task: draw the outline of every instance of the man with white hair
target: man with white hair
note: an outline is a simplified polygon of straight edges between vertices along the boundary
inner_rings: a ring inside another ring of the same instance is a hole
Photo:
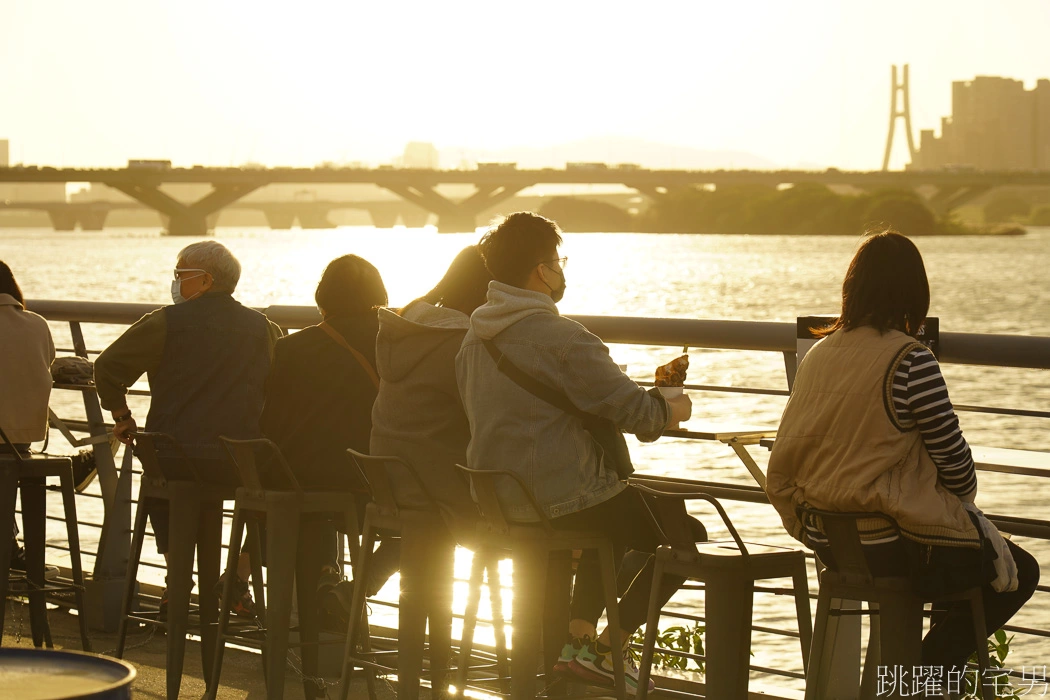
[[[240,278],[241,265],[228,249],[217,241],[207,240],[191,244],[179,252],[171,286],[173,304],[151,312],[132,325],[95,360],[94,368],[96,388],[102,408],[112,412],[115,436],[127,444],[138,425],[126,403],[127,390],[146,372],[152,396],[144,430],[173,435],[188,457],[196,461],[197,473],[213,475],[220,481],[233,479],[217,436],[246,439],[262,437],[259,422],[264,402],[264,388],[275,342],[282,334],[280,328],[256,311],[243,306],[231,297]],[[162,499],[151,499],[146,503],[159,551],[168,558],[168,503]],[[234,613],[252,615],[252,603],[247,584],[249,564],[242,555],[239,596]],[[173,469],[186,470],[186,465],[174,464]]]

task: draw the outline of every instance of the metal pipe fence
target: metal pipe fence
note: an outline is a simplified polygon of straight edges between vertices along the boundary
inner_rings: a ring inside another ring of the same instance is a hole
[[[789,386],[795,370],[795,325],[791,323],[585,316],[573,317],[608,343],[647,346],[665,346],[778,353],[784,357],[784,379]],[[98,532],[99,549],[84,549],[83,554],[95,559],[95,577],[105,577],[120,569],[120,556],[126,561],[128,536],[130,532],[130,509],[134,503],[131,474],[118,469],[107,443],[93,446],[100,475],[101,493],[80,493],[77,498],[105,502],[106,524],[86,520],[77,522],[81,528]],[[940,362],[1022,368],[1050,368],[1050,337],[956,333],[941,333]],[[145,304],[37,300],[27,302],[28,308],[50,320],[69,323],[75,347],[62,349],[85,358],[99,353],[84,345],[81,323],[129,325],[158,306]],[[748,503],[769,503],[762,489],[755,485],[664,477],[651,477],[679,487],[703,490],[718,498]],[[86,418],[63,419],[71,431],[104,436],[112,427],[103,417],[93,391],[83,391]],[[317,311],[308,307],[274,306],[260,310],[284,329],[299,329],[320,321]],[[992,517],[1002,529],[1045,540],[1050,539],[1050,521],[1037,517]],[[721,394],[745,394],[784,397],[790,393],[784,388],[689,384],[688,390]],[[1044,419],[1050,417],[1050,412],[1022,408],[970,406],[955,406],[959,410]],[[1007,625],[1008,632],[1043,638],[1050,638],[1050,629]],[[752,670],[795,679],[803,677],[798,671],[752,666]],[[753,624],[753,631],[798,638],[796,631]],[[704,617],[667,609],[664,617],[702,623]],[[704,656],[673,649],[659,649],[664,654],[702,661]],[[108,563],[98,557],[105,537],[111,539],[105,546]],[[134,396],[149,396],[148,390],[132,389]],[[1050,587],[1040,586],[1038,592],[1046,596]],[[373,601],[380,605],[397,607],[389,601]],[[163,569],[161,565],[143,561],[145,566]],[[50,544],[55,550],[69,550],[60,544]],[[48,516],[51,521],[63,521],[60,517]],[[118,500],[126,505],[120,510],[116,506]],[[224,517],[230,518],[232,511],[224,510]],[[109,523],[118,516],[122,522]],[[123,540],[124,547],[112,545]],[[759,593],[778,592],[773,589]]]

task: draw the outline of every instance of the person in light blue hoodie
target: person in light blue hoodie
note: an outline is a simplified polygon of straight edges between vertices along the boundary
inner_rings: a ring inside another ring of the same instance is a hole
[[[598,530],[606,532],[618,548],[651,553],[663,543],[641,493],[627,485],[605,461],[601,449],[579,418],[527,391],[500,370],[485,344],[489,340],[498,352],[534,380],[563,395],[581,411],[612,421],[617,428],[647,442],[656,440],[669,425],[690,418],[691,403],[687,395],[668,400],[655,389],[646,391],[624,374],[610,356],[607,346],[581,324],[560,315],[557,306],[566,289],[565,268],[567,260],[557,251],[562,241],[557,224],[533,212],[512,213],[487,234],[479,245],[493,279],[488,288],[487,303],[474,312],[456,362],[458,385],[472,433],[466,457],[470,468],[512,471],[520,475],[555,528],[571,530]],[[614,653],[623,653],[629,692],[634,692],[638,673],[625,650],[610,649],[608,629],[596,637],[595,624],[601,610],[601,587],[596,557],[585,551],[576,575],[570,638],[555,668],[596,682],[612,682]],[[622,639],[626,640],[644,623],[652,579],[652,556],[621,598],[619,610]],[[538,520],[538,515],[510,480],[504,480],[497,495],[509,517],[525,522]],[[666,602],[683,582],[665,580],[660,602]]]

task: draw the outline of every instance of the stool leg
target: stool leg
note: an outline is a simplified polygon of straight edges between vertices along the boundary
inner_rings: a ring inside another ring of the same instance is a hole
[[[357,637],[362,634],[361,627],[365,628],[364,634],[367,635],[368,623],[366,612],[366,587],[367,575],[376,537],[367,514],[365,518],[359,557],[353,562],[354,586],[345,649],[339,700],[348,700],[357,650]],[[370,669],[365,669],[370,699],[374,700],[374,675]]]
[[[861,678],[860,695],[861,700],[872,700],[877,697],[878,671],[880,665],[881,651],[880,616],[877,611],[879,605],[869,602],[868,607],[872,612],[868,615],[869,623],[869,634],[864,659],[863,673]]]
[[[256,616],[259,624],[265,628],[266,602],[266,593],[263,572],[263,568],[261,527],[257,519],[244,517],[243,522],[246,530],[245,541],[248,547],[251,570],[251,580],[256,608]],[[236,570],[236,563],[240,554],[239,550],[234,558],[231,571]],[[237,541],[237,548],[242,543],[239,535]],[[265,651],[264,653],[264,667],[265,665]]]
[[[224,583],[219,615],[217,623],[214,659],[211,665],[211,673],[208,677],[208,687],[204,700],[212,700],[216,697],[221,675],[225,646],[225,639],[233,598],[233,582],[232,577],[228,576]],[[235,506],[230,536],[226,570],[235,572],[241,540],[245,525],[243,512],[239,506]]]
[[[639,668],[638,686],[636,692],[636,700],[646,700],[648,692],[648,686],[651,673],[651,668],[659,626],[661,607],[659,590],[662,584],[664,565],[661,556],[655,556],[654,569],[646,625],[646,631]]]
[[[6,529],[6,523],[10,522],[14,523],[18,482],[13,466],[0,466],[0,521]],[[9,585],[10,560],[14,543],[12,538],[7,537],[6,531],[0,534],[0,644],[2,644],[2,635],[6,609],[7,596]]]
[[[212,501],[202,505],[197,538],[197,564],[199,591],[198,598],[203,678],[211,678],[216,642],[218,612],[219,602],[214,592],[218,583],[221,554],[222,526],[222,503]]]
[[[301,668],[303,677],[304,694],[306,698],[323,697],[324,691],[313,679],[318,677],[318,656],[319,626],[318,622],[316,593],[318,586],[323,558],[321,548],[323,544],[321,532],[325,529],[313,521],[307,521],[301,525],[295,572],[298,609]]]
[[[268,574],[267,587],[267,608],[266,645],[269,656],[266,674],[267,697],[272,700],[281,700],[283,696],[294,576],[296,565],[300,512],[289,503],[267,509],[267,530],[266,543]]]
[[[823,700],[827,674],[830,669],[830,664],[833,645],[826,644],[826,639],[831,600],[828,591],[822,586],[819,591],[814,628],[814,634],[810,652],[810,665],[806,673],[805,700]]]
[[[514,550],[514,586],[512,646],[514,651],[511,660],[511,700],[533,700],[535,694],[537,664],[540,655],[543,599],[548,565],[548,554],[546,550],[531,544],[523,543]]]
[[[749,669],[754,580],[750,575],[726,574],[719,572],[709,572],[705,577],[705,615],[707,620],[705,649],[707,653],[706,668],[706,689],[711,697],[728,700],[747,700]]]
[[[922,651],[921,647],[923,619],[923,606],[920,600],[911,597],[901,598],[895,596],[889,600],[884,598],[879,600],[880,656],[880,664],[892,670],[897,670],[899,679],[903,674],[898,673],[901,668],[907,671],[909,677],[913,667],[921,664]],[[906,694],[897,692],[888,697],[902,697]]]
[[[122,601],[120,625],[116,650],[116,658],[123,658],[130,621],[128,617],[135,607],[136,600],[137,576],[141,555],[147,518],[146,508],[143,504],[144,499],[140,490],[136,511],[128,568],[125,579],[125,588]]]
[[[626,692],[625,669],[622,649],[625,641],[622,637],[619,615],[616,585],[617,562],[614,556],[613,549],[611,542],[607,542],[598,548],[606,608],[610,645],[613,651],[612,655],[614,674],[614,692],[618,700],[626,700]]]
[[[566,692],[566,685],[559,676],[554,675],[554,667],[559,657],[570,622],[570,604],[572,584],[572,550],[559,549],[549,552],[546,585],[543,603],[543,665],[545,673],[545,686],[547,697],[564,696]]]
[[[986,627],[981,589],[977,588],[970,596],[969,603],[973,620],[976,646],[976,654],[978,665],[978,679],[983,681],[989,678],[987,671],[990,667],[990,663],[988,647],[988,635]],[[979,682],[975,684],[978,696],[983,700],[990,700],[995,697],[994,682],[990,683]]]
[[[417,524],[406,524],[401,534],[401,571],[399,605],[398,648],[398,700],[417,700],[419,695],[420,672],[422,668],[426,629],[426,601],[428,584],[432,575],[428,570],[429,551],[434,545],[433,539]]]
[[[802,661],[804,671],[808,671],[810,660],[810,650],[812,642],[812,623],[808,583],[808,572],[805,557],[799,552],[799,561],[796,565],[792,576],[797,620],[800,639]]]
[[[468,586],[468,596],[464,613],[464,619],[460,643],[460,652],[455,683],[456,687],[455,698],[463,698],[467,684],[473,641],[477,620],[477,614],[486,564],[490,567],[495,565],[495,554],[490,560],[484,551],[479,550],[473,553],[470,578]],[[489,571],[491,585],[492,568]]]
[[[75,499],[75,493],[71,469],[61,475],[60,480],[71,564],[71,570],[74,588],[74,596],[78,613],[78,621],[83,651],[90,652],[91,648],[88,632],[86,609],[84,599],[84,585]]]
[[[429,650],[432,696],[439,697],[447,697],[450,675],[453,588],[454,580],[454,561],[456,545],[448,533],[443,531],[438,537],[431,555],[431,570],[434,583],[431,587],[427,603],[427,615],[429,623]]]
[[[506,695],[510,693],[510,675],[506,637],[506,626],[503,611],[502,584],[499,569],[499,556],[494,553],[486,559],[485,568],[487,576],[495,639],[496,661],[496,671],[498,675],[501,692]],[[476,616],[477,605],[475,605],[474,612]]]
[[[27,582],[32,635],[34,646],[40,648],[49,634],[45,598],[45,594],[42,588],[45,584],[44,574],[46,534],[44,478],[22,478],[20,481],[23,527],[27,568]]]
[[[200,513],[200,501],[186,494],[170,498],[170,523],[168,565],[168,609],[166,651],[166,668],[167,696],[169,700],[177,700],[180,690],[188,625],[194,548]]]

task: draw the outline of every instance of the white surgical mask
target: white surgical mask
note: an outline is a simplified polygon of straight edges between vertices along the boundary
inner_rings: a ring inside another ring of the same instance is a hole
[[[177,278],[173,279],[171,286],[171,294],[174,304],[180,304],[189,300],[183,297],[181,293],[181,285],[182,281],[202,276],[207,273],[202,272],[200,274],[185,278],[181,280]],[[197,296],[196,293],[191,299]]]

